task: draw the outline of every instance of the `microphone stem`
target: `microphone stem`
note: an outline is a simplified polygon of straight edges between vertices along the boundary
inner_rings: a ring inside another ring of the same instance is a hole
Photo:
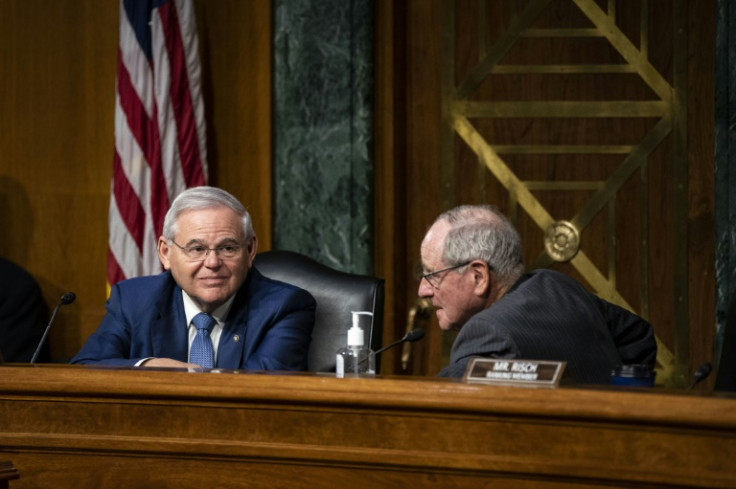
[[[53,312],[50,320],[37,347],[37,348],[32,357],[30,361],[31,364],[35,363],[35,362],[39,355],[43,345],[44,344],[48,334],[58,312],[62,305],[62,302],[59,302],[55,308]]]
[[[375,352],[375,356],[401,343],[407,340],[407,339],[408,338],[404,337],[382,348],[381,348]]]

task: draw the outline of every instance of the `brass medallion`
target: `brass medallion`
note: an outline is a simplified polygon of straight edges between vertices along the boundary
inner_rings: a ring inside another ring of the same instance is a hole
[[[545,233],[544,243],[547,254],[554,260],[558,262],[566,262],[572,259],[576,255],[579,250],[580,243],[578,230],[569,221],[557,221],[549,227]]]

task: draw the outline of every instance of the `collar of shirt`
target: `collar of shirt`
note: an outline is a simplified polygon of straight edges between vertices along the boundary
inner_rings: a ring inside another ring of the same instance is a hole
[[[225,320],[234,300],[234,295],[219,307],[211,314],[217,322],[210,334],[213,346],[213,350],[215,355],[215,366],[216,364],[219,342],[224,325]],[[192,343],[196,334],[196,329],[192,323],[193,317],[202,312],[196,305],[190,296],[182,290],[182,295],[186,319],[186,325],[189,337],[187,358],[188,358]]]

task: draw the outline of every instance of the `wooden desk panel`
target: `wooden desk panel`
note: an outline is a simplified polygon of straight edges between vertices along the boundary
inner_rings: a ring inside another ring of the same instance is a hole
[[[19,477],[17,470],[11,462],[5,461],[0,461],[0,489],[5,489],[9,488],[9,481],[15,479]]]
[[[315,375],[286,375],[255,373],[202,373],[137,369],[119,370],[64,366],[0,365],[0,459],[11,460],[21,476],[11,488],[212,487],[368,488],[405,487],[469,488],[656,487],[736,487],[736,399],[702,397],[653,391],[643,392],[563,388],[554,390],[488,386],[443,380],[398,378],[344,379]]]

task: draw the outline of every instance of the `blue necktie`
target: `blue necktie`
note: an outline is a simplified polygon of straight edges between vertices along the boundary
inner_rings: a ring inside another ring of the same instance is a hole
[[[214,318],[208,314],[204,313],[199,313],[191,320],[196,328],[197,332],[191,347],[189,362],[200,365],[205,368],[214,368],[214,352],[210,333],[216,322]]]

